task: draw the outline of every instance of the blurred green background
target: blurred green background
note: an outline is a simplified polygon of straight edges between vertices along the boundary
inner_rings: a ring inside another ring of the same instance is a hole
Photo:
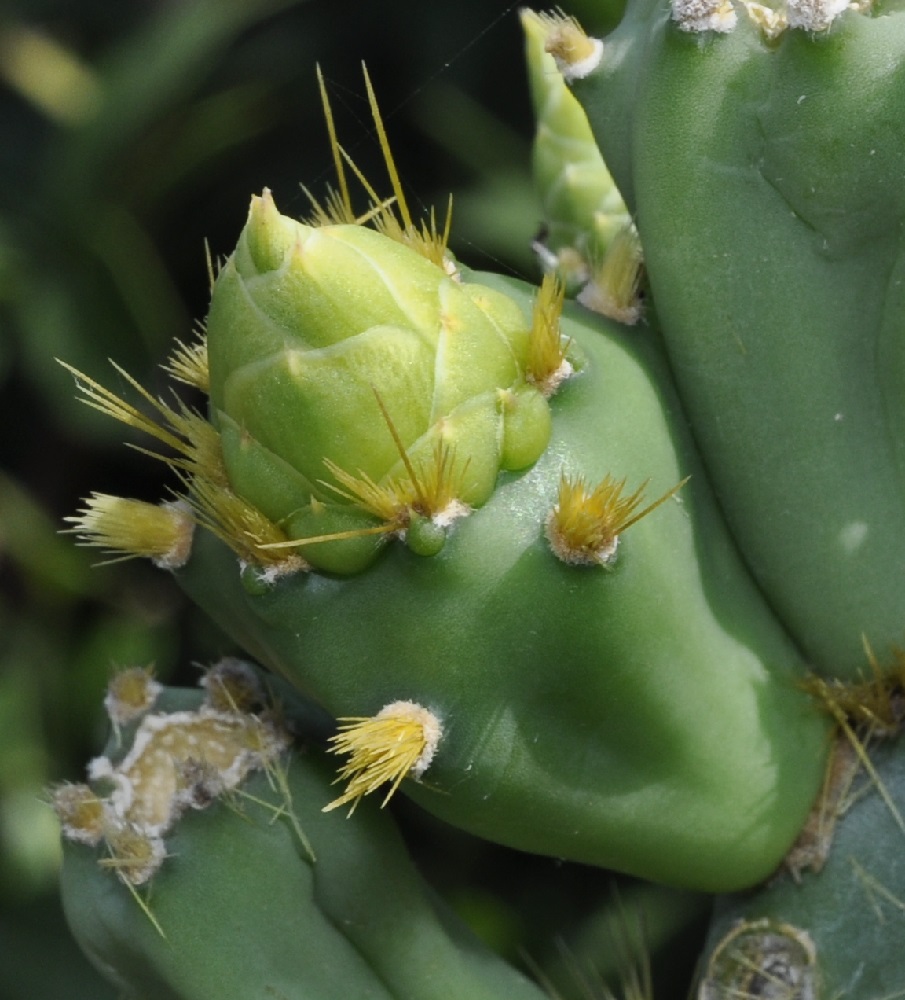
[[[5,1000],[105,1000],[113,995],[70,944],[56,898],[57,827],[43,794],[51,782],[81,779],[85,763],[104,741],[101,695],[113,667],[153,663],[163,680],[193,682],[201,664],[229,650],[229,645],[182,597],[166,575],[135,561],[95,568],[98,553],[75,547],[62,522],[93,489],[154,500],[162,496],[163,468],[122,445],[122,429],[75,401],[71,377],[52,360],[59,357],[115,388],[122,387],[106,360],[112,357],[145,384],[164,391],[159,366],[175,336],[187,340],[208,299],[205,241],[215,256],[228,254],[241,227],[250,194],[268,186],[286,214],[304,215],[309,207],[300,183],[322,194],[333,170],[316,87],[315,64],[323,68],[343,144],[380,190],[388,191],[364,96],[360,61],[368,62],[412,206],[445,208],[448,191],[454,194],[453,249],[467,263],[536,277],[529,245],[540,221],[529,174],[531,123],[516,5],[499,0],[426,3],[413,0],[8,0],[0,10],[0,905],[0,999]],[[578,921],[609,893],[610,875],[487,851],[444,830],[402,805],[400,812],[416,853],[451,901],[495,945],[513,956],[542,949],[549,929]],[[623,893],[647,892],[652,902],[647,937],[669,942],[698,903],[628,885]],[[599,30],[615,22],[617,4],[583,2],[568,9]]]

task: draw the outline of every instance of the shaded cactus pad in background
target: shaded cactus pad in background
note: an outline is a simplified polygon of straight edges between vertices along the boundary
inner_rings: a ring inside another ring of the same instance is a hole
[[[63,786],[54,795],[66,834],[62,892],[68,920],[85,952],[128,998],[204,1000],[233,996],[251,1000],[360,997],[365,998],[415,997],[540,1000],[543,993],[480,946],[448,913],[442,912],[416,874],[388,817],[367,805],[352,823],[320,811],[331,795],[331,770],[314,750],[290,746],[291,705],[272,702],[262,679],[245,663],[227,660],[204,675],[205,692],[163,688],[111,744],[103,768],[94,763],[92,786]],[[152,886],[135,860],[141,838],[158,840]],[[85,800],[90,795],[100,805],[99,838],[92,838]],[[157,821],[164,812],[168,813],[165,832]],[[72,809],[78,791],[84,804]]]

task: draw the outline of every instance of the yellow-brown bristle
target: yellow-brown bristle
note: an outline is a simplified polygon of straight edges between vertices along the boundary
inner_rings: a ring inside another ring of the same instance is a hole
[[[306,222],[311,225],[320,226],[339,224],[373,224],[374,228],[389,238],[408,246],[452,275],[456,270],[448,252],[452,202],[451,196],[443,228],[439,230],[433,210],[428,220],[416,225],[410,211],[373,87],[367,69],[363,64],[363,72],[371,114],[393,195],[383,199],[339,141],[332,109],[322,74],[318,66],[317,73],[323,111],[338,187],[329,189],[325,199],[318,199],[309,189],[303,189],[311,204],[311,213]],[[367,196],[370,206],[365,213],[356,213],[352,204],[348,171],[354,176]]]
[[[545,528],[548,541],[554,553],[562,562],[591,565],[610,565],[615,559],[620,534],[659,506],[676,493],[687,480],[682,481],[654,502],[638,511],[643,499],[646,482],[629,495],[623,495],[626,479],[616,480],[608,474],[596,487],[591,488],[582,477],[569,477],[564,473],[561,478],[558,499],[547,520]]]
[[[113,869],[123,882],[133,886],[145,884],[159,869],[166,857],[166,850],[162,840],[128,824],[122,824],[115,828],[109,828],[106,832],[106,839],[109,855],[98,862],[102,867]]]
[[[561,383],[572,374],[573,369],[565,355],[570,343],[561,336],[560,323],[565,294],[565,286],[556,274],[549,273],[544,276],[533,307],[532,324],[526,367],[526,379],[538,387],[545,396],[551,396]]]
[[[837,721],[845,720],[868,737],[887,737],[897,734],[905,722],[905,651],[894,647],[890,666],[882,667],[867,640],[863,643],[871,675],[855,681],[828,679],[815,675],[806,678],[803,685]]]
[[[85,506],[73,516],[64,519],[74,526],[69,530],[76,535],[81,545],[100,548],[114,557],[111,561],[133,558],[148,558],[161,568],[174,569],[184,565],[190,555],[194,525],[193,520],[185,505],[177,501],[154,504],[143,501],[98,493],[94,493],[84,501]]]
[[[336,486],[322,481],[323,485],[384,522],[392,530],[404,528],[413,513],[430,518],[441,514],[457,501],[467,463],[457,467],[453,448],[440,438],[435,442],[431,458],[414,464],[407,460],[408,475],[400,478],[392,478],[380,485],[363,471],[355,476],[344,471],[328,459],[324,463],[340,485]]]
[[[438,231],[434,210],[430,212],[429,222],[422,221],[420,227],[413,224],[406,228],[391,211],[382,211],[375,215],[374,225],[376,229],[391,239],[409,246],[422,256],[449,273],[456,274],[456,269],[449,256],[448,245],[451,228],[452,206],[452,196],[450,196],[443,228]]]
[[[75,376],[84,403],[94,409],[150,436],[175,452],[176,456],[166,456],[143,449],[138,449],[161,460],[174,469],[217,483],[226,483],[226,478],[218,432],[202,415],[178,400],[174,406],[156,398],[120,367],[111,361],[114,369],[150,406],[157,414],[156,418],[145,414],[99,383],[64,362],[59,362]]]
[[[579,78],[589,73],[599,60],[602,49],[600,41],[589,36],[574,17],[566,15],[560,8],[552,12],[533,13],[533,17],[539,22],[546,36],[545,51],[553,56],[558,68],[566,80]],[[527,12],[527,16],[532,16],[532,12]]]
[[[291,573],[309,569],[307,563],[298,555],[286,555],[283,549],[291,545],[284,532],[256,508],[227,488],[203,478],[188,479],[189,493],[188,498],[196,521],[223,541],[245,562],[271,570]]]
[[[198,389],[206,394],[209,393],[209,375],[206,337],[202,331],[194,342],[187,344],[177,340],[176,345],[163,368],[165,372],[178,381]]]
[[[639,295],[643,271],[643,252],[638,234],[633,224],[629,223],[616,234],[601,263],[593,268],[590,279],[577,296],[577,300],[588,309],[627,325],[635,325],[642,318],[642,303]]]

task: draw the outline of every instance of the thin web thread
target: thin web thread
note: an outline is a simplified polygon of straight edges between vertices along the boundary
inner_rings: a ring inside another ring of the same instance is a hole
[[[514,0],[493,16],[489,22],[432,73],[416,86],[390,110],[382,113],[385,124],[389,124],[429,86],[446,73],[514,11],[522,5],[523,0]],[[362,95],[359,91],[353,90],[325,75],[324,80],[332,96],[360,127],[359,136],[345,147],[352,154],[366,142],[378,143],[377,130],[368,114],[366,118],[359,114],[357,107]],[[309,186],[311,190],[333,178],[332,160],[313,180]],[[410,199],[424,212],[428,212],[428,207],[418,194],[417,190],[406,183],[406,178],[400,177]],[[497,259],[482,247],[471,245],[474,250],[506,271],[513,271],[511,266]],[[300,193],[296,198],[303,201],[304,195]],[[529,276],[517,275],[527,280]]]

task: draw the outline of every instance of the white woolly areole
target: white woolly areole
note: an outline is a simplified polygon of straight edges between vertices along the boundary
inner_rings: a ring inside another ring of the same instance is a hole
[[[66,783],[53,790],[51,804],[60,822],[62,831],[67,839],[93,847],[99,843],[103,836],[106,823],[106,805],[89,786],[81,784]]]
[[[424,749],[409,771],[410,776],[417,780],[424,774],[433,759],[443,734],[442,725],[436,715],[423,706],[408,700],[401,700],[387,704],[376,715],[375,720],[389,717],[409,719],[420,724],[424,741]]]
[[[787,22],[790,27],[796,27],[812,31],[822,31],[827,30],[838,16],[848,9],[850,0],[787,0]]]
[[[609,567],[616,559],[620,535],[614,535],[610,541],[595,548],[576,548],[560,531],[557,525],[557,518],[560,511],[560,505],[556,504],[545,521],[545,535],[553,553],[560,561],[566,564]]]
[[[546,246],[540,239],[531,242],[531,248],[535,254],[544,273],[555,271],[559,265],[559,255]]]
[[[726,33],[736,28],[737,16],[730,0],[672,0],[672,18],[681,30],[692,32],[714,31]]]
[[[239,559],[240,572],[244,572],[248,568],[253,572],[257,581],[262,584],[269,587],[275,586],[280,580],[300,572],[306,572],[310,570],[310,565],[301,555],[293,554],[278,562],[261,565],[249,563],[245,560]]]
[[[641,318],[643,312],[640,300],[636,296],[629,304],[623,305],[617,304],[610,291],[591,279],[576,295],[576,300],[587,309],[615,320],[626,325],[636,325]]]
[[[574,366],[564,357],[559,366],[543,380],[543,384],[538,386],[544,396],[548,398],[556,392],[562,383],[572,377],[575,372]]]
[[[571,62],[562,59],[553,53],[557,67],[566,83],[581,79],[591,74],[600,64],[604,49],[603,40],[596,38],[587,38],[592,47],[591,53],[582,59]]]
[[[457,499],[454,499],[441,510],[434,514],[431,519],[433,523],[442,528],[446,528],[450,526],[457,520],[472,514],[472,507]]]
[[[123,725],[140,716],[152,708],[163,688],[154,678],[149,670],[141,667],[135,667],[120,671],[109,682],[103,704],[109,718],[115,726]]]
[[[100,861],[100,865],[112,868],[123,882],[136,886],[146,883],[159,869],[167,856],[165,843],[160,837],[153,835],[127,822],[112,822],[105,835],[109,856]]]
[[[114,768],[110,759],[105,756],[98,756],[89,761],[86,769],[88,777],[90,781],[98,781],[112,778],[114,772]]]
[[[209,708],[223,710],[225,701],[230,709],[247,711],[251,704],[263,704],[265,700],[265,689],[260,677],[248,662],[235,657],[224,657],[209,668],[199,680],[199,685],[207,692],[206,703]]]
[[[183,500],[161,502],[160,507],[170,515],[176,528],[176,541],[169,551],[162,555],[153,557],[151,561],[157,568],[165,570],[175,570],[183,567],[188,561],[191,554],[195,523],[191,513],[190,505]]]
[[[752,0],[742,0],[743,7],[749,18],[754,24],[758,26],[767,40],[775,40],[783,33],[788,26],[785,10],[777,10]]]

